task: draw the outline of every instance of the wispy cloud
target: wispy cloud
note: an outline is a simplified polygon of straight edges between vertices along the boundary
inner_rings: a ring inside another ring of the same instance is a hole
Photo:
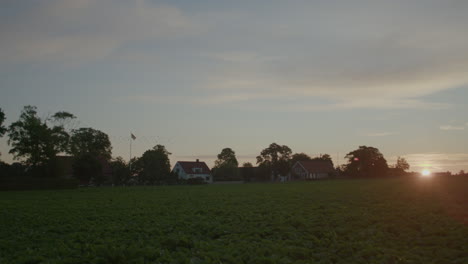
[[[444,125],[439,127],[441,131],[442,130],[463,130],[466,128],[463,126],[456,126],[448,125]]]
[[[426,98],[436,93],[468,84],[468,35],[464,34],[468,23],[468,2],[464,1],[393,1],[389,2],[362,0],[351,3],[292,1],[287,3],[279,1],[269,4],[269,12],[263,12],[264,6],[255,4],[228,9],[223,4],[212,6],[201,0],[200,9],[183,8],[184,3],[162,4],[147,0],[126,1],[122,0],[51,0],[37,2],[28,9],[19,12],[17,16],[0,19],[0,62],[63,62],[76,63],[106,59],[127,60],[145,67],[157,60],[158,65],[176,61],[181,65],[188,63],[195,66],[177,70],[180,76],[197,75],[197,80],[187,84],[193,91],[194,96],[172,94],[167,89],[163,94],[176,103],[190,103],[196,105],[225,105],[245,103],[248,107],[269,110],[306,112],[311,111],[361,109],[446,109],[451,105]],[[134,100],[159,101],[162,96],[142,93],[136,97],[128,97]],[[156,55],[177,54],[183,52],[184,56],[170,56],[165,61]],[[277,104],[260,103],[266,100],[281,102]],[[151,99],[143,99],[139,97],[158,97]]]
[[[396,135],[400,133],[394,132],[377,132],[375,133],[370,133],[366,134],[366,136],[371,137],[383,137],[387,136]]]
[[[92,61],[106,57],[124,45],[152,39],[190,33],[194,30],[195,24],[181,11],[174,7],[166,5],[156,5],[144,0],[126,1],[102,0],[98,1],[82,0],[54,0],[37,2],[28,9],[20,13],[14,18],[14,22],[2,23],[0,30],[3,39],[0,45],[0,57],[2,61],[19,62],[67,62],[72,63]]]

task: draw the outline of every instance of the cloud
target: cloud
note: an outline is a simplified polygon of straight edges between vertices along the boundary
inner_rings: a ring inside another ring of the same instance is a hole
[[[74,63],[90,61],[103,58],[127,44],[163,37],[174,36],[181,34],[190,34],[195,27],[191,20],[177,8],[165,5],[155,5],[143,0],[131,1],[124,1],[102,0],[98,1],[84,0],[54,0],[37,2],[27,9],[20,11],[13,21],[9,21],[0,26],[0,32],[2,39],[0,46],[0,57],[2,61],[19,62],[70,62]]]
[[[366,136],[373,137],[383,137],[387,136],[396,135],[400,133],[394,132],[378,132],[376,133],[372,133],[366,134]]]
[[[442,130],[463,130],[466,128],[462,126],[460,126],[444,125],[439,127],[441,131]]]
[[[244,25],[245,32],[225,37],[230,50],[212,57],[219,60],[219,66],[214,74],[206,80],[205,88],[220,91],[240,91],[255,94],[265,90],[278,96],[293,95],[305,98],[322,98],[328,101],[326,109],[380,108],[385,109],[440,109],[450,107],[449,105],[431,101],[425,98],[438,92],[460,87],[468,84],[468,36],[464,33],[468,18],[462,14],[468,10],[468,4],[460,1],[456,2],[451,1],[441,4],[435,1],[423,2],[392,1],[392,2],[358,1],[337,4],[333,2],[308,4],[294,2],[282,7],[282,19],[278,19],[278,13],[258,15],[261,22],[242,12],[242,21],[231,16],[218,18],[217,25],[229,22]],[[322,105],[303,103],[290,106],[304,112],[325,109]],[[246,50],[243,42],[238,39],[248,40],[251,50]]]
[[[180,95],[167,89],[159,94],[143,93],[127,100],[142,100],[148,102],[159,102],[162,94],[170,101],[198,105],[240,105],[253,109],[299,112],[363,109],[445,109],[452,106],[428,97],[440,92],[468,85],[468,36],[465,32],[468,21],[468,1],[382,1],[360,0],[351,3],[330,1],[273,1],[267,6],[256,3],[248,5],[212,5],[202,1],[196,6],[177,1],[178,6],[139,0],[51,0],[36,2],[14,16],[0,19],[0,62],[57,62],[78,63],[113,58],[109,61],[127,60],[146,69],[153,64],[165,69],[163,65],[169,64],[178,66],[168,70],[167,75],[176,74],[183,77],[195,75],[197,80],[184,83],[194,96]]]

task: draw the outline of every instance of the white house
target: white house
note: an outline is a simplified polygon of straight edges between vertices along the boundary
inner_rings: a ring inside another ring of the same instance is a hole
[[[213,181],[213,177],[210,170],[206,164],[205,162],[202,162],[197,159],[195,162],[187,161],[178,161],[175,165],[172,171],[173,172],[177,174],[179,179],[185,179],[198,178],[202,178],[205,182],[210,183],[214,182]]]
[[[322,160],[313,160],[309,161],[299,161],[294,164],[292,168],[292,171],[296,179],[303,179],[307,180],[318,179],[328,178],[334,171],[332,163],[328,161]]]

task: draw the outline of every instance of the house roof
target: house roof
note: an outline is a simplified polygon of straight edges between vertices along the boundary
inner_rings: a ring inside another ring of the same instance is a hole
[[[199,161],[178,161],[177,163],[181,166],[185,173],[190,174],[209,174],[211,173],[209,168],[206,164],[205,162]],[[201,168],[201,170],[195,171],[194,168]]]
[[[329,173],[334,171],[334,169],[332,163],[328,161],[320,160],[312,160],[310,161],[299,161],[295,164],[299,164],[310,173]]]

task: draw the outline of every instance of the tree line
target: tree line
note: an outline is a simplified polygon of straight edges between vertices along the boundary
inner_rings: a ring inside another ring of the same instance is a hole
[[[347,160],[347,164],[335,167],[335,174],[329,176],[346,177],[384,177],[390,175],[403,175],[410,167],[406,159],[399,156],[395,165],[389,166],[383,155],[377,148],[365,146],[360,146],[359,148],[348,153],[345,157]],[[311,157],[304,153],[296,153],[292,154],[292,150],[286,145],[280,145],[276,143],[272,143],[260,152],[256,158],[257,162],[257,177],[250,175],[258,180],[276,180],[281,176],[285,176],[292,173],[292,166],[299,161],[319,161],[328,162],[333,168],[333,162],[330,154],[324,154],[317,157]],[[238,165],[235,153],[231,148],[224,148],[217,157],[213,171],[215,179],[234,179],[232,178],[247,180],[241,175],[236,174]],[[243,164],[244,168],[254,167],[249,162]]]
[[[36,106],[25,106],[21,112],[19,119],[7,127],[3,124],[6,118],[4,112],[0,108],[0,137],[7,135],[11,153],[15,159],[20,161],[10,165],[0,161],[0,174],[5,177],[10,176],[26,175],[32,177],[52,178],[58,177],[56,169],[59,155],[66,155],[72,158],[73,175],[82,182],[92,182],[98,185],[107,183],[116,185],[133,184],[153,185],[178,183],[177,175],[172,174],[169,158],[170,152],[162,145],[157,145],[143,153],[141,157],[132,158],[129,162],[125,162],[122,157],[112,158],[112,146],[107,134],[99,130],[87,127],[75,128],[76,115],[62,111],[46,117],[39,117]],[[394,174],[400,174],[409,169],[409,165],[404,158],[399,157],[395,166],[389,167],[386,160],[377,148],[365,146],[362,146],[346,155],[347,164],[335,168],[337,175],[345,175],[351,177],[380,177],[388,175],[390,171]],[[291,173],[291,168],[297,161],[320,160],[333,164],[330,155],[324,154],[317,157],[311,157],[304,153],[293,153],[289,146],[272,143],[260,152],[256,159],[257,180],[277,179],[279,176]],[[225,147],[217,157],[213,171],[215,179],[239,179],[239,165],[234,150]],[[105,175],[103,168],[106,164],[110,167],[111,175]],[[255,167],[250,163],[244,163],[242,168],[250,168]]]

